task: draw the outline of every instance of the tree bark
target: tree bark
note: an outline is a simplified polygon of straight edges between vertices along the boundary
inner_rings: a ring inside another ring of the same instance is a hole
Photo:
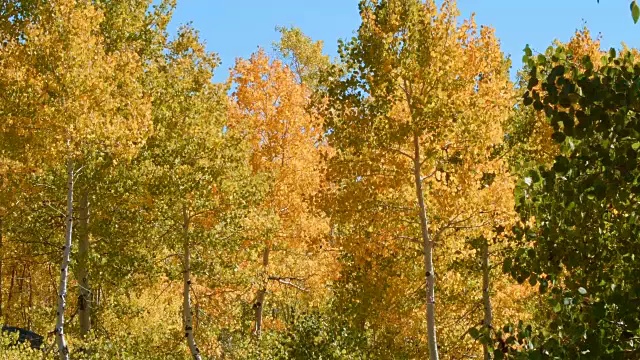
[[[94,285],[94,289],[92,291],[92,297],[91,308],[94,313],[93,314],[94,316],[91,316],[90,321],[91,319],[91,328],[98,328],[99,323],[99,319],[96,315],[95,311],[100,308],[102,301],[103,296],[101,287],[98,283],[98,285]]]
[[[11,272],[11,276],[9,289],[7,299],[7,305],[5,309],[5,315],[4,322],[7,323],[11,323],[11,317],[10,319],[12,305],[12,301],[14,290],[15,278],[16,272],[15,263],[12,267]]]
[[[190,272],[190,252],[189,231],[190,221],[188,212],[186,206],[183,206],[183,283],[184,287],[183,292],[183,319],[186,339],[191,353],[195,360],[201,360],[202,358],[199,349],[196,344],[194,336],[190,294],[191,281]]]
[[[73,202],[74,180],[74,164],[70,157],[67,161],[67,201],[65,241],[63,248],[63,257],[60,272],[60,278],[58,294],[57,315],[56,327],[54,331],[59,352],[59,358],[62,360],[69,360],[69,352],[64,333],[64,313],[66,304],[68,273],[71,251],[72,242],[73,220]]]
[[[25,287],[26,272],[27,266],[26,264],[22,264],[23,269],[21,274],[18,278],[18,283],[19,305],[19,310],[22,316],[22,324],[26,323],[28,316],[26,307],[24,303]]]
[[[29,298],[28,309],[33,309],[33,282],[32,269],[29,269]],[[27,320],[27,329],[31,331],[32,329],[32,318],[30,315]]]
[[[263,268],[264,278],[262,284],[262,288],[258,292],[256,298],[256,303],[254,304],[255,314],[255,333],[256,337],[260,338],[262,329],[263,313],[264,305],[266,297],[268,280],[267,269],[269,262],[270,246],[266,244],[263,254]]]
[[[83,337],[87,336],[91,329],[91,292],[88,279],[88,260],[90,244],[89,243],[89,209],[88,190],[84,190],[80,199],[79,209],[79,221],[78,225],[79,239],[78,262],[77,280],[79,285],[78,306],[78,312],[80,327],[80,335]]]
[[[485,237],[482,247],[482,261],[483,283],[482,288],[483,294],[484,316],[483,324],[488,333],[492,328],[493,313],[492,315],[492,307],[490,295],[490,276],[489,241]],[[490,360],[491,357],[488,346],[485,342],[483,345],[484,360]]]
[[[435,277],[433,261],[433,243],[428,227],[428,221],[422,186],[420,143],[418,134],[414,134],[413,142],[414,148],[414,175],[416,195],[419,208],[420,225],[422,238],[426,284],[426,307],[427,329],[429,352],[429,360],[438,360],[438,353],[435,320]]]

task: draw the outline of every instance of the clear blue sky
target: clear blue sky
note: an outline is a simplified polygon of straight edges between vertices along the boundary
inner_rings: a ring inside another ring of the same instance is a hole
[[[279,38],[274,28],[279,25],[300,27],[306,34],[317,40],[324,40],[325,50],[332,57],[336,56],[338,38],[350,38],[359,25],[358,0],[179,0],[170,29],[174,32],[180,24],[190,22],[199,30],[209,49],[218,53],[223,61],[215,77],[216,81],[224,81],[228,75],[228,71],[237,57],[247,57],[260,46],[270,50],[272,42]],[[513,61],[512,74],[521,64],[522,50],[528,42],[534,50],[543,51],[555,38],[564,41],[569,39],[576,29],[586,24],[594,35],[601,33],[603,37],[603,48],[618,47],[623,42],[632,47],[640,47],[640,23],[636,26],[631,19],[628,0],[601,0],[599,4],[594,0],[457,0],[464,18],[475,12],[478,23],[494,27],[506,54],[511,54]]]

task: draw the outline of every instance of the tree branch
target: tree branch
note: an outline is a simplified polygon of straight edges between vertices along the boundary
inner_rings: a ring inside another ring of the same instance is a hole
[[[389,151],[395,152],[400,155],[404,156],[413,161],[413,157],[409,154],[399,149],[392,148],[388,147],[384,148]]]
[[[284,277],[277,277],[271,276],[267,279],[275,281],[281,284],[290,286],[295,288],[300,291],[307,292],[309,292],[309,290],[301,286],[291,282],[291,280],[302,280],[298,278]]]

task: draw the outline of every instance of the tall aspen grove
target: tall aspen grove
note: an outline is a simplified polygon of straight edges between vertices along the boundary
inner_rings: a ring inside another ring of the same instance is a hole
[[[273,23],[272,42],[242,45],[253,50],[222,58],[216,46],[246,38],[231,32],[210,35],[179,15],[183,2],[171,0],[0,0],[0,360],[213,359],[264,360],[487,359],[640,359],[640,50],[625,44],[611,49],[583,23],[540,48],[524,44],[510,55],[498,35],[506,31],[483,23],[454,0],[347,0],[355,24],[348,38],[311,38],[303,26]],[[640,19],[639,3],[624,0],[620,20],[631,26]],[[241,7],[213,0],[208,8]],[[604,8],[606,2],[590,1],[589,7]],[[241,24],[253,33],[251,20]],[[518,26],[534,25],[529,18]]]

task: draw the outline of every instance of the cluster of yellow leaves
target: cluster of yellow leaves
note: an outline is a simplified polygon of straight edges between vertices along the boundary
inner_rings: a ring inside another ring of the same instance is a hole
[[[149,50],[125,39],[126,16],[113,16],[114,23],[105,23],[106,11],[125,12],[127,7],[66,0],[44,3],[37,20],[16,23],[0,18],[0,89],[0,141],[11,138],[19,159],[30,165],[46,159],[60,166],[62,157],[99,151],[130,158],[148,141],[141,167],[155,165],[140,183],[158,175],[152,191],[121,198],[116,204],[91,214],[93,222],[103,225],[114,218],[110,211],[144,212],[137,220],[161,223],[184,208],[201,215],[191,221],[194,250],[205,265],[194,271],[192,288],[196,334],[207,334],[241,328],[257,292],[268,289],[267,301],[276,305],[326,305],[327,299],[350,311],[350,319],[365,333],[373,334],[374,357],[420,357],[426,352],[423,252],[413,168],[418,159],[431,235],[435,245],[438,335],[443,357],[475,356],[481,346],[464,333],[482,318],[481,274],[465,265],[478,254],[467,241],[482,236],[491,240],[493,252],[503,249],[506,239],[495,234],[496,227],[508,229],[514,221],[513,179],[507,161],[493,152],[502,141],[515,97],[506,62],[492,28],[478,26],[472,18],[459,23],[455,1],[364,0],[361,7],[362,24],[351,55],[362,57],[334,68],[353,67],[351,75],[366,68],[359,78],[367,87],[321,99],[318,107],[311,106],[312,92],[321,88],[319,74],[330,68],[320,42],[314,43],[297,29],[280,29],[284,40],[276,47],[283,61],[270,59],[262,50],[245,59],[238,60],[227,84],[234,92],[227,100],[223,87],[210,82],[219,58],[207,51],[194,30],[185,27],[171,43],[161,31],[146,45],[163,47],[149,59],[141,60]],[[124,340],[129,330],[148,342],[148,349],[182,347],[180,286],[156,279],[133,296],[114,292],[97,318],[103,331]],[[226,198],[243,194],[216,180],[225,151],[224,138],[233,135],[246,141],[252,176],[268,178],[268,191],[256,207],[246,211],[240,252],[222,255],[198,236],[218,230],[234,202]],[[495,327],[514,318],[526,319],[532,289],[501,278],[492,282]],[[5,316],[4,321],[25,323],[51,315],[27,313],[56,302],[55,293],[42,287],[34,292],[3,292],[8,312],[29,303],[24,314]],[[34,274],[33,281],[48,284],[50,267],[17,258],[35,248],[15,241],[19,236],[10,232],[11,244],[3,247],[4,274],[22,272]],[[550,142],[552,129],[540,114],[532,114],[533,131],[526,148],[536,160],[550,161],[558,149]],[[0,215],[4,220],[15,199],[5,196],[14,184],[7,174],[24,175],[31,169],[0,154]],[[576,56],[601,57],[600,44],[584,29],[567,44]],[[169,241],[148,253],[173,270],[181,265]],[[197,335],[202,352],[223,356],[222,343],[212,336]],[[140,237],[103,246],[122,253],[148,245]],[[213,265],[220,255],[236,266],[228,277]],[[285,330],[282,318],[266,316],[266,329]],[[96,23],[113,30],[112,38],[100,33]],[[169,17],[159,17],[157,26],[164,30]],[[335,128],[323,128],[324,117],[330,117]],[[324,214],[312,200],[323,200]],[[149,326],[162,332],[144,334]],[[499,264],[501,255],[492,255],[491,260]],[[29,193],[29,186],[20,184],[22,192]],[[250,252],[259,247],[262,257]]]
[[[601,36],[593,38],[588,28],[584,27],[581,29],[576,31],[573,37],[565,45],[567,49],[573,54],[575,60],[579,62],[583,57],[588,56],[593,60],[594,69],[597,71],[601,66],[600,57],[605,54],[601,48]],[[560,45],[558,41],[556,44]]]
[[[339,125],[330,136],[339,150],[331,162],[329,173],[333,185],[328,188],[332,220],[339,224],[340,245],[353,259],[347,270],[359,274],[360,278],[344,278],[347,283],[362,282],[363,290],[353,295],[358,298],[373,297],[360,307],[382,347],[403,348],[414,356],[424,353],[426,343],[424,327],[424,272],[412,166],[415,161],[413,135],[418,135],[422,179],[430,231],[435,242],[437,324],[444,357],[453,358],[478,351],[481,347],[469,337],[459,338],[482,318],[482,304],[468,299],[481,299],[481,273],[474,280],[458,262],[475,256],[476,251],[469,248],[465,240],[482,236],[493,239],[494,226],[509,228],[514,220],[513,178],[504,159],[492,153],[494,147],[502,143],[505,125],[511,115],[514,92],[508,73],[508,66],[492,28],[476,26],[473,18],[458,24],[455,1],[445,1],[438,7],[435,1],[390,1],[365,1],[361,7],[362,25],[358,33],[357,55],[356,65],[367,64],[352,72],[367,82],[362,108],[345,96],[347,104],[335,107],[326,114],[338,112],[333,123]],[[493,305],[506,313],[522,311],[518,301],[500,301]],[[408,350],[405,345],[411,333],[417,343],[415,350]],[[497,283],[495,289],[503,292],[506,284]],[[329,104],[341,101],[333,98]]]
[[[130,156],[141,144],[152,128],[150,116],[150,100],[138,79],[142,72],[142,65],[136,52],[125,47],[106,52],[104,45],[104,38],[97,34],[96,27],[103,19],[103,14],[94,5],[68,0],[44,4],[36,19],[25,24],[21,38],[0,33],[4,41],[0,58],[0,86],[7,91],[0,100],[4,122],[0,126],[0,132],[13,134],[24,139],[23,144],[30,144],[32,148],[27,153],[37,161],[43,155],[59,155],[61,151],[83,152],[87,149],[97,149]]]
[[[276,294],[287,290],[287,281],[291,281],[314,293],[313,298],[319,299],[332,272],[333,256],[322,250],[323,239],[329,231],[327,218],[313,209],[309,200],[319,189],[322,179],[321,173],[323,168],[322,154],[326,151],[326,146],[321,142],[322,126],[320,117],[308,108],[310,93],[305,84],[299,82],[294,73],[279,61],[269,59],[261,49],[247,60],[238,60],[230,75],[235,87],[229,106],[229,130],[242,134],[251,146],[251,166],[255,174],[267,174],[270,179],[270,189],[260,207],[262,221],[253,220],[249,237],[263,245],[264,253],[257,287],[266,286]],[[286,278],[285,282],[274,282],[270,286],[268,277]]]

